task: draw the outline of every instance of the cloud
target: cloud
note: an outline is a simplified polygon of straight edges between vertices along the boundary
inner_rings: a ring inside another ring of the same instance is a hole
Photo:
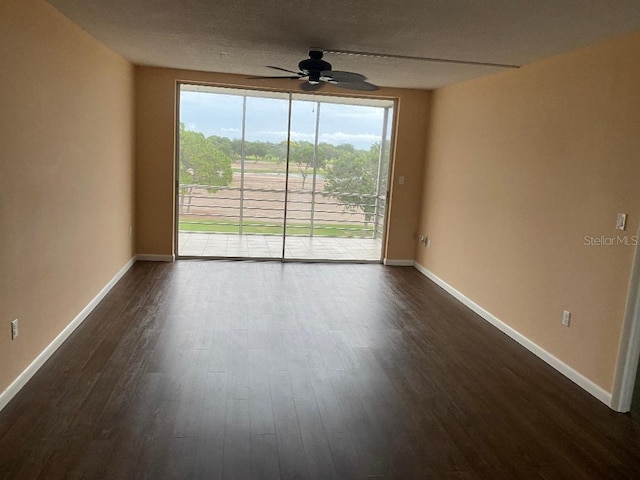
[[[321,107],[319,142],[337,145],[348,143],[360,149],[367,149],[374,143],[380,141],[380,132],[382,128],[383,109],[379,107],[323,103]],[[181,92],[181,119],[189,129],[203,132],[206,136],[217,135],[235,139],[241,138],[242,132],[242,97],[196,92]],[[277,100],[250,97],[247,107],[246,128],[246,137],[248,141],[268,141],[276,143],[286,140],[288,102]],[[292,112],[293,130],[291,134],[292,140],[314,142],[317,112],[315,103],[304,102],[294,103]]]
[[[380,135],[370,134],[365,133],[359,134],[355,134],[340,132],[333,133],[324,133],[319,136],[321,141],[334,144],[346,143],[359,144],[366,144],[370,145],[381,140]]]
[[[345,109],[343,105],[342,108],[334,108],[330,109],[325,107],[323,111],[324,115],[328,117],[332,117],[344,119],[362,119],[370,121],[379,122],[383,117],[383,109],[378,107],[367,107],[349,106]]]
[[[348,143],[360,148],[367,148],[376,142],[381,140],[380,135],[363,133],[332,132],[334,133],[319,133],[319,143],[327,143],[336,145]],[[304,141],[315,142],[315,134],[306,132],[291,131],[291,139],[294,141]],[[265,137],[283,139],[287,139],[287,132],[286,131],[264,131],[256,132],[256,137]]]

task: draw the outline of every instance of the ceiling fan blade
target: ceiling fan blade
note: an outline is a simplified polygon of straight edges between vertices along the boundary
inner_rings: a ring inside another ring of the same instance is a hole
[[[330,82],[350,82],[350,83],[363,81],[367,79],[365,76],[357,73],[344,71],[321,71],[321,77],[328,77]]]
[[[379,87],[375,85],[365,81],[360,81],[358,82],[331,82],[331,84],[337,87],[350,90],[369,91],[374,91],[379,90]]]
[[[275,66],[267,66],[267,68],[269,68],[294,74],[300,76],[298,77],[302,77],[306,75],[305,74],[301,72],[297,72],[283,68]]]
[[[323,83],[313,84],[306,81],[301,83],[300,88],[301,90],[306,91],[315,91],[323,87]]]

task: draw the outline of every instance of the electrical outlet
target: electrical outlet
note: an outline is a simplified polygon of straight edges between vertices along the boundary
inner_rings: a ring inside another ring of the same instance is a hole
[[[571,318],[571,312],[566,310],[563,311],[562,321],[562,325],[568,327],[570,326]]]
[[[14,319],[11,323],[11,340],[15,340],[18,336],[19,335],[18,324],[18,319]]]

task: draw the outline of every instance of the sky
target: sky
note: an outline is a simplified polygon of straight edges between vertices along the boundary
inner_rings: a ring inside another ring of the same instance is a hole
[[[180,121],[185,124],[186,129],[202,132],[205,136],[216,135],[233,139],[242,137],[242,114],[243,96],[203,92],[181,91]],[[382,132],[384,109],[380,107],[348,105],[332,103],[322,103],[320,109],[319,134],[318,141],[336,145],[349,143],[360,149],[369,149],[372,144],[380,141]],[[288,107],[288,98],[247,97],[247,104],[245,137],[247,141],[265,141],[277,143],[287,139]],[[292,141],[305,140],[314,143],[317,112],[317,102],[294,100],[292,104]]]

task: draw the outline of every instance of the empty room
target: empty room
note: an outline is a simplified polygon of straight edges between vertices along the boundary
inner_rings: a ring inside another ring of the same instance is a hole
[[[0,4],[0,200],[0,479],[347,479],[636,479],[640,470],[640,133],[640,4],[635,0],[576,2],[379,1],[361,2],[191,1],[3,0]]]

